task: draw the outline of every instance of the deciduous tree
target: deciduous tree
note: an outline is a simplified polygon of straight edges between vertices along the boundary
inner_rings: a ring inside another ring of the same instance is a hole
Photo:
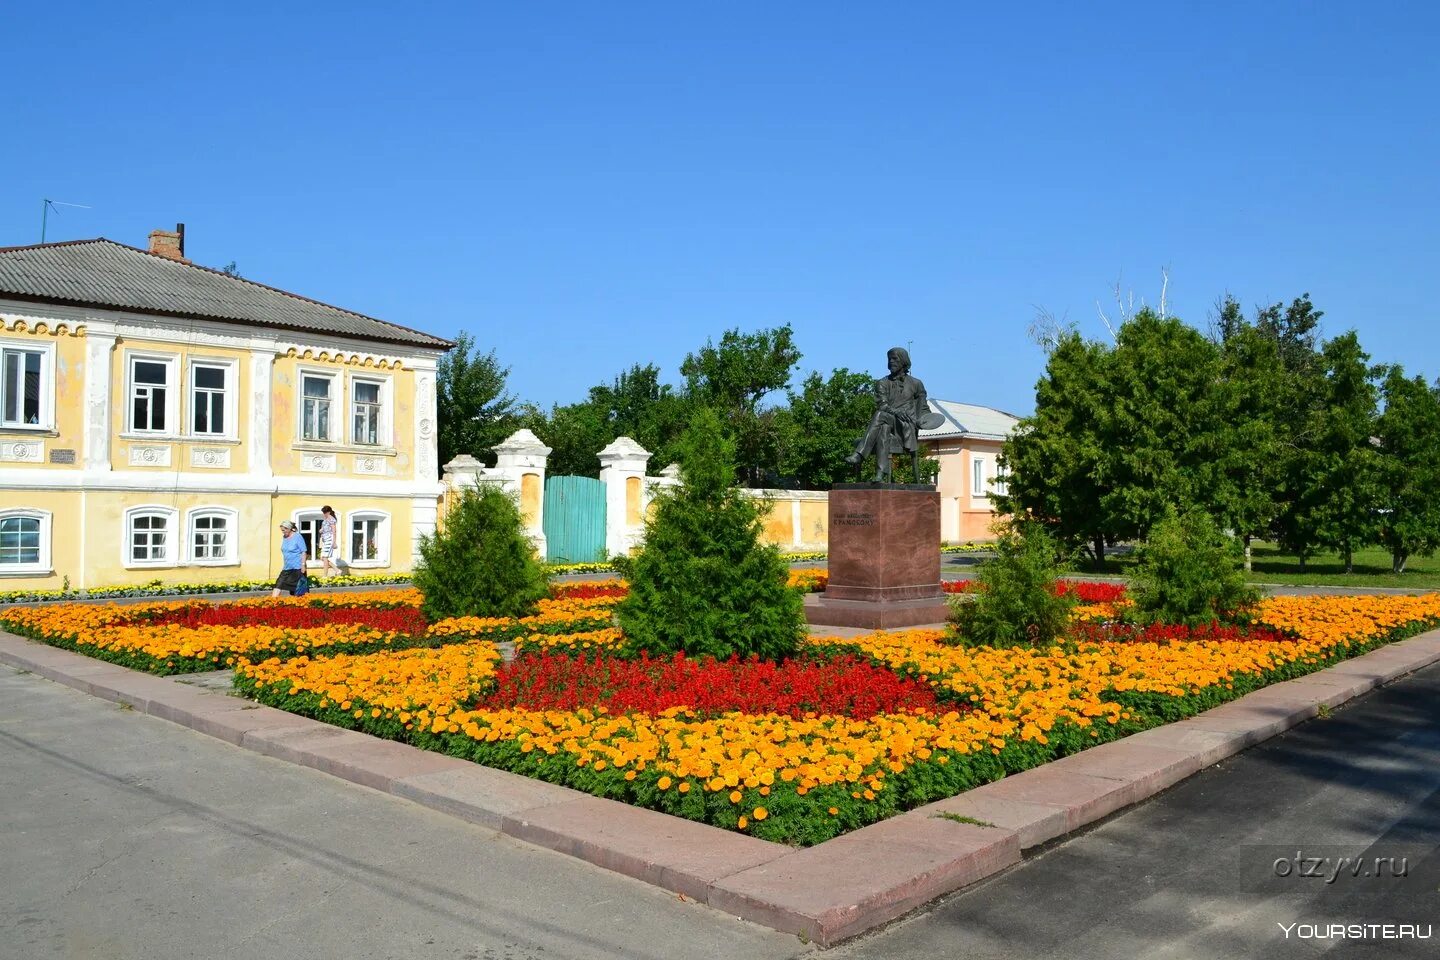
[[[1440,545],[1440,449],[1440,396],[1422,377],[1406,378],[1400,365],[1387,368],[1381,386],[1384,409],[1376,421],[1379,461],[1380,542],[1391,552],[1393,572],[1401,573],[1412,555],[1431,556]]]
[[[746,334],[734,328],[723,335],[718,345],[710,341],[697,352],[688,355],[681,366],[687,398],[698,406],[709,406],[720,414],[726,433],[735,442],[739,476],[749,486],[759,485],[766,472],[778,469],[781,426],[774,410],[761,408],[765,396],[785,388],[802,354],[794,344],[792,328],[788,325]]]
[[[1045,372],[1036,385],[1036,409],[1033,415],[1022,419],[1002,450],[999,463],[1007,479],[1007,493],[994,498],[1000,512],[1035,519],[1069,546],[1088,544],[1097,565],[1103,563],[1104,545],[1119,533],[1118,523],[1107,511],[1105,496],[1109,482],[1111,449],[1119,439],[1112,432],[1111,350],[1104,344],[1083,339],[1076,331],[1058,332],[1050,347]]]
[[[440,466],[459,454],[468,454],[484,460],[489,450],[502,441],[518,426],[515,398],[505,390],[509,369],[501,365],[494,350],[480,355],[470,334],[462,331],[456,338],[454,347],[438,360],[436,372],[437,410],[437,443]]]

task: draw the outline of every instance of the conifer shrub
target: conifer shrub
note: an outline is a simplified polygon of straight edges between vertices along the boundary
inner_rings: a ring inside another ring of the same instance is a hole
[[[1076,599],[1068,592],[1056,591],[1057,581],[1068,565],[1060,547],[1039,523],[1019,519],[999,526],[994,558],[981,565],[977,573],[978,589],[971,594],[952,597],[952,619],[956,624],[960,641],[967,645],[999,647],[1047,646],[1058,641],[1065,634]]]
[[[702,408],[679,443],[682,484],[657,496],[651,520],[647,523],[643,548],[628,562],[629,595],[618,607],[619,624],[630,646],[659,656],[682,652],[689,656],[756,656],[777,661],[794,653],[806,630],[802,595],[786,586],[788,569],[776,547],[761,544],[759,506],[734,486],[734,444],[723,435],[717,414]]]
[[[1240,562],[1240,543],[1223,533],[1203,510],[1193,510],[1177,515],[1173,510],[1153,526],[1139,554],[1128,591],[1134,602],[1131,616],[1140,622],[1197,625],[1226,620],[1256,602],[1259,593],[1246,584]]]
[[[437,533],[422,538],[412,580],[424,597],[421,609],[429,620],[460,616],[522,617],[534,614],[537,602],[549,594],[545,573],[525,532],[518,506],[512,497],[491,484],[465,489],[447,512]]]

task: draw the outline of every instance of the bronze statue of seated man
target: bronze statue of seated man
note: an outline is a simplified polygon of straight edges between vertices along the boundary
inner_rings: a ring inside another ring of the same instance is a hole
[[[907,349],[896,347],[886,352],[889,375],[874,382],[873,389],[876,400],[876,409],[866,432],[857,444],[854,452],[845,459],[847,463],[860,465],[866,456],[873,453],[878,461],[874,482],[891,482],[893,476],[892,455],[911,453],[915,475],[918,482],[919,450],[919,429],[937,427],[943,419],[930,411],[924,384],[910,374],[911,362]]]

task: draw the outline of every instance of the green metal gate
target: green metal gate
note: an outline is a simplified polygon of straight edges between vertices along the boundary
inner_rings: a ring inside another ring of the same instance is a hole
[[[547,541],[547,561],[557,563],[596,562],[604,555],[606,523],[605,485],[596,479],[576,476],[551,476],[546,479],[543,528]]]

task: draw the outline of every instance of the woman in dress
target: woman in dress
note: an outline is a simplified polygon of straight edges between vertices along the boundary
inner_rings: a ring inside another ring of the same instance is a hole
[[[322,563],[322,575],[327,578],[331,576],[332,568],[337,575],[341,572],[334,560],[337,535],[337,518],[331,507],[327,505],[322,507],[322,518],[319,535],[320,540],[318,553]]]

